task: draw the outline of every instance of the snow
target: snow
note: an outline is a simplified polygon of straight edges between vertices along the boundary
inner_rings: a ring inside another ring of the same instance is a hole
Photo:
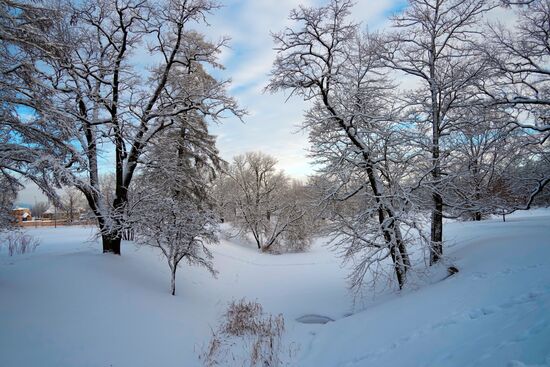
[[[400,293],[388,290],[374,299],[370,297],[355,310],[353,297],[346,288],[347,269],[341,267],[338,259],[319,241],[305,254],[270,255],[258,252],[252,244],[225,238],[214,250],[218,278],[214,280],[206,270],[185,265],[178,270],[176,297],[169,295],[169,268],[154,248],[135,248],[132,243],[124,243],[123,256],[103,255],[90,227],[28,228],[27,232],[42,239],[35,253],[8,257],[6,249],[0,250],[0,366],[201,366],[197,356],[205,345],[229,301],[244,297],[261,302],[267,312],[284,314],[286,325],[286,341],[299,343],[299,351],[294,361],[296,366],[536,366],[550,366],[550,210],[541,209],[509,215],[505,224],[498,219],[480,222],[452,222],[446,224],[447,264],[455,264],[460,272],[444,279],[445,267],[435,268],[428,274],[419,274],[407,289]],[[324,324],[298,322],[301,317],[309,321],[313,317],[331,321]]]
[[[331,348],[339,353],[309,353],[303,361],[303,365],[344,366],[406,366],[412,360],[416,366],[503,366],[521,361],[527,365],[550,365],[550,261],[550,217],[546,211],[545,215],[513,216],[505,223],[494,221],[475,223],[450,223],[447,228],[447,238],[455,238],[451,256],[461,272],[445,280],[377,304],[358,314],[335,323],[330,323],[313,339],[310,347],[312,351],[322,351]],[[345,337],[333,337],[344,333]]]

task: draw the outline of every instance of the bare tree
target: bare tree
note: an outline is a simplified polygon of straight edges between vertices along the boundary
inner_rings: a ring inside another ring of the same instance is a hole
[[[550,38],[550,4],[545,0],[533,0],[508,3],[514,9],[519,21],[512,27],[498,23],[489,23],[479,48],[484,52],[486,62],[491,65],[493,72],[493,77],[481,86],[482,90],[491,98],[491,103],[498,105],[509,110],[517,110],[525,114],[513,122],[523,128],[538,132],[540,140],[544,143],[550,136],[550,71],[547,66],[550,61],[550,51],[548,46]]]
[[[531,162],[545,160],[544,150],[540,148],[537,138],[528,134],[509,123],[515,118],[498,109],[481,106],[471,106],[462,118],[468,120],[447,139],[446,148],[449,152],[447,167],[452,174],[445,187],[444,195],[447,200],[447,215],[470,217],[473,220],[479,220],[491,214],[503,214],[525,203],[527,194],[537,187],[537,183],[543,173],[535,169],[525,170],[519,167],[533,166]]]
[[[92,0],[59,6],[47,3],[25,6],[13,2],[3,3],[6,15],[3,36],[6,42],[2,89],[9,92],[2,95],[2,104],[9,107],[10,123],[28,144],[33,144],[34,155],[29,155],[23,173],[34,180],[50,184],[73,185],[83,193],[98,221],[103,241],[103,251],[120,254],[121,232],[125,226],[130,188],[145,151],[157,134],[166,130],[178,130],[184,115],[192,111],[216,120],[226,111],[241,115],[234,100],[226,95],[226,81],[218,81],[206,73],[203,65],[220,67],[215,58],[228,40],[223,39],[216,43],[207,42],[202,35],[190,29],[192,24],[203,23],[208,13],[219,6],[214,0],[169,0],[158,2],[125,0],[121,1]],[[106,206],[99,176],[99,158],[110,150],[114,154],[114,199]],[[35,9],[53,11],[56,22],[44,31],[35,20]],[[145,68],[137,62],[136,55],[141,53],[154,62]],[[23,110],[30,111],[25,120],[16,113]],[[27,144],[16,144],[19,149],[25,149]]]
[[[66,216],[69,222],[73,222],[79,219],[78,216],[80,213],[80,208],[82,207],[83,199],[82,193],[76,189],[72,187],[68,187],[64,189],[61,199],[64,211],[66,212]]]
[[[226,171],[226,175],[230,179],[225,181],[224,191],[230,194],[236,214],[230,219],[240,231],[241,235],[251,233],[258,248],[265,251],[272,250],[276,247],[299,250],[305,250],[309,245],[310,236],[307,230],[309,224],[305,220],[305,209],[301,204],[300,198],[296,194],[297,187],[290,185],[289,179],[284,174],[276,169],[276,159],[260,152],[251,152],[236,157]]]
[[[49,203],[45,201],[41,201],[43,202],[35,202],[30,209],[33,217],[36,218],[42,218],[44,213],[48,210],[49,206]]]
[[[462,113],[458,110],[475,102],[477,97],[474,88],[485,74],[486,66],[473,44],[480,31],[479,23],[480,17],[494,6],[490,1],[480,0],[409,0],[409,4],[403,13],[393,18],[394,32],[380,41],[385,50],[383,54],[388,66],[414,77],[419,83],[419,88],[408,94],[407,103],[410,107],[410,120],[418,123],[420,131],[426,137],[419,142],[429,154],[427,167],[432,201],[431,250],[430,263],[436,263],[443,255],[443,212],[445,204],[443,194],[447,173],[444,166],[442,148],[445,139],[456,127],[457,118]]]
[[[284,215],[291,220],[288,222],[288,226],[282,234],[282,240],[278,249],[287,252],[303,252],[310,248],[313,238],[319,228],[317,221],[320,214],[319,209],[312,196],[312,187],[299,180],[291,180],[284,191],[284,203],[287,203],[287,209]]]
[[[352,286],[360,286],[367,271],[383,264],[385,259],[391,258],[395,275],[400,288],[404,286],[410,261],[400,226],[407,226],[405,211],[407,200],[405,193],[393,179],[391,170],[385,170],[385,164],[391,165],[390,158],[396,151],[388,151],[389,147],[397,145],[387,142],[399,134],[392,135],[392,100],[390,91],[392,86],[384,75],[376,47],[369,35],[358,35],[358,26],[346,20],[352,9],[352,1],[333,1],[319,8],[301,7],[291,12],[292,27],[274,35],[277,53],[268,87],[270,91],[286,90],[313,102],[313,106],[306,116],[305,126],[309,131],[312,144],[312,154],[323,167],[325,197],[333,202],[346,201],[347,206],[333,214],[335,240],[346,260],[356,259],[352,280]]]

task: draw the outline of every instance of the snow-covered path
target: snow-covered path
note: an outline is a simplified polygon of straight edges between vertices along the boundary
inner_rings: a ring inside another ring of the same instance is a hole
[[[91,228],[29,229],[30,233],[41,238],[42,244],[34,254],[8,257],[5,250],[0,251],[0,366],[200,366],[196,356],[208,339],[228,301],[242,297],[259,300],[268,312],[283,313],[286,319],[288,341],[299,342],[300,349],[294,364],[302,366],[542,366],[550,364],[550,210],[536,210],[511,216],[507,222],[449,223],[446,228],[449,260],[460,268],[460,272],[447,280],[437,281],[437,271],[423,278],[401,294],[384,295],[366,303],[366,308],[350,316],[353,300],[346,288],[346,273],[333,254],[317,243],[310,253],[275,256],[258,253],[255,249],[225,240],[215,248],[215,264],[220,273],[214,280],[206,271],[184,265],[178,272],[177,297],[169,296],[168,267],[153,249],[136,249],[129,243],[125,244],[122,257],[103,255],[97,242],[89,240]],[[322,325],[297,323],[294,319],[309,314],[328,316],[336,321]],[[434,283],[422,287],[427,278]]]

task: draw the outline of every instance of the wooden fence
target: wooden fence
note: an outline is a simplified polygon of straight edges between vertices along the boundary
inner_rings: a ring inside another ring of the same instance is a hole
[[[21,221],[16,224],[22,227],[28,228],[49,227],[63,226],[82,225],[96,225],[96,221],[93,219],[73,221],[72,222],[67,220],[59,219],[61,220],[43,220]]]

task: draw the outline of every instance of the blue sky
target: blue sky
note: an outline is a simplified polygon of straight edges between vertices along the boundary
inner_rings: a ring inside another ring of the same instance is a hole
[[[290,25],[288,18],[289,12],[300,5],[313,6],[325,4],[326,0],[222,0],[223,7],[207,18],[211,26],[201,29],[211,40],[216,40],[223,36],[231,37],[230,47],[221,52],[220,61],[227,68],[220,72],[220,77],[233,79],[230,92],[249,113],[242,122],[234,117],[225,118],[220,125],[212,126],[211,132],[218,137],[217,143],[223,158],[229,161],[236,155],[249,151],[261,151],[275,156],[279,162],[278,167],[294,178],[304,178],[314,170],[307,158],[307,134],[300,129],[303,114],[308,105],[298,98],[292,98],[286,102],[287,96],[282,93],[274,95],[262,92],[268,81],[268,76],[275,54],[270,33],[282,30],[286,25]],[[405,4],[405,0],[357,0],[352,16],[353,20],[372,30],[383,28],[388,25],[388,17],[393,13],[402,9]],[[46,199],[35,186],[30,184],[19,195],[18,202],[29,204]]]
[[[230,91],[249,112],[243,125],[237,118],[228,118],[220,125],[212,128],[213,133],[218,136],[218,146],[224,159],[229,160],[235,155],[254,150],[260,150],[276,157],[279,162],[279,167],[293,177],[303,178],[313,170],[307,158],[307,134],[300,130],[303,113],[308,105],[298,98],[292,98],[286,102],[286,96],[282,93],[274,95],[262,92],[268,81],[268,76],[275,54],[270,32],[277,32],[289,24],[288,17],[289,11],[301,4],[309,6],[323,4],[327,1],[301,0],[226,0],[224,8],[220,9],[209,19],[210,27],[204,31],[214,39],[224,35],[231,37],[230,48],[222,53],[221,60],[227,69],[221,75],[234,81]],[[382,28],[388,23],[388,16],[404,7],[405,2],[397,0],[361,0],[356,3],[352,17],[371,30]]]

